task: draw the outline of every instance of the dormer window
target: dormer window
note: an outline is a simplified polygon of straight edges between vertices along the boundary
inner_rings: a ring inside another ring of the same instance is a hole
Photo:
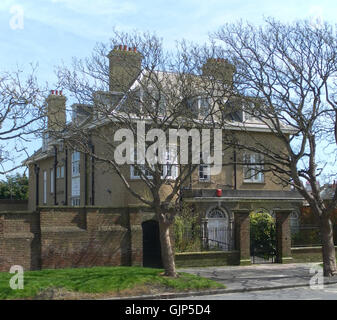
[[[151,114],[157,114],[161,115],[165,114],[166,110],[166,101],[165,97],[162,92],[159,92],[153,89],[153,90],[150,89],[146,91],[141,91],[141,96],[142,108],[143,112]]]
[[[187,100],[187,108],[194,118],[205,118],[208,114],[209,116],[210,108],[210,102],[208,98],[202,97],[198,97],[196,98],[192,98]]]

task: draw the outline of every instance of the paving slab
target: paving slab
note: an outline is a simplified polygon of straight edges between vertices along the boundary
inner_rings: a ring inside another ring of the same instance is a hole
[[[265,289],[283,287],[309,285],[311,280],[315,273],[315,270],[322,270],[318,263],[297,263],[295,264],[267,264],[244,266],[205,267],[196,268],[198,267],[178,269],[179,271],[191,273],[197,275],[214,280],[225,285],[226,285],[228,291],[235,290],[247,290],[260,288]],[[323,278],[324,284],[337,283],[337,277],[330,278]]]

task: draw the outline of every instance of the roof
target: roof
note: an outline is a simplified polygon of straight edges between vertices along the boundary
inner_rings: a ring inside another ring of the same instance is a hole
[[[127,98],[128,93],[122,94],[119,92],[111,92],[107,91],[105,92],[97,92],[98,96],[111,95],[116,97],[115,105],[111,114],[112,115],[111,119],[106,117],[92,116],[94,113],[87,112],[88,116],[87,118],[81,118],[81,126],[84,128],[94,128],[110,122],[113,117],[113,112],[121,112],[123,105]],[[257,120],[249,120],[241,121],[233,118],[232,120],[225,123],[222,129],[232,130],[254,132],[274,132],[269,125]],[[44,159],[53,155],[50,151],[43,151],[41,147],[38,151],[24,161],[23,164],[29,164],[32,162]],[[130,87],[130,90],[134,90],[138,87],[141,80],[146,74],[147,70],[142,70],[137,78]],[[167,76],[172,79],[177,72],[156,71],[159,80],[164,80],[164,76]],[[293,134],[297,132],[294,127],[287,125],[283,125],[282,132],[289,134]],[[73,125],[73,121],[66,125],[69,129]],[[190,75],[196,78],[204,77],[197,75]],[[73,106],[77,108],[81,105],[75,103]],[[82,105],[87,109],[88,109],[88,105]],[[136,116],[133,120],[140,120]],[[203,119],[199,121],[206,123]],[[65,131],[65,138],[67,129]]]

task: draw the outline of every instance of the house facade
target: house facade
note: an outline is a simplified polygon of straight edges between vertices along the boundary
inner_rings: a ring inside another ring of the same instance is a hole
[[[72,265],[70,261],[79,258],[85,249],[90,252],[91,241],[95,242],[95,237],[100,238],[102,231],[108,237],[116,237],[112,243],[124,242],[129,244],[119,246],[117,259],[106,258],[107,251],[95,263],[85,257],[79,265],[102,264],[135,264],[146,265],[143,257],[151,256],[151,252],[157,250],[148,243],[155,243],[156,226],[148,227],[156,218],[154,213],[143,205],[128,191],[118,175],[105,164],[100,163],[87,153],[82,153],[67,145],[66,139],[53,139],[48,133],[66,128],[66,98],[61,91],[53,90],[46,101],[48,112],[48,129],[44,135],[42,148],[26,161],[29,171],[29,212],[39,212],[40,218],[41,240],[43,267],[55,267],[55,256],[69,262],[61,265]],[[200,218],[204,240],[209,244],[215,243],[225,252],[236,253],[235,263],[246,264],[251,263],[249,214],[253,211],[267,212],[275,218],[277,233],[277,262],[291,261],[290,223],[299,211],[303,201],[299,194],[282,185],[281,181],[270,172],[264,170],[263,159],[259,154],[233,148],[226,148],[222,155],[224,164],[220,173],[216,175],[210,175],[208,165],[200,164],[180,191],[180,198],[183,203],[187,203]],[[114,92],[112,100],[117,104],[122,100],[121,87],[133,85],[132,81],[140,71],[141,57],[136,50],[119,46],[109,54],[110,64],[110,92]],[[237,137],[248,144],[257,142],[282,149],[280,141],[267,127],[245,114],[243,109],[236,117],[230,127],[222,129],[224,134],[230,131],[235,131],[235,123],[245,123],[245,131],[237,131]],[[131,187],[140,192],[145,188],[133,165],[124,165],[123,170]],[[74,121],[90,119],[93,107],[81,105],[73,105]],[[217,63],[226,70],[230,81],[232,81],[234,69],[225,61],[217,59]],[[105,145],[93,137],[90,147],[97,152],[105,149]],[[124,61],[129,59],[139,68],[125,71]],[[75,237],[82,238],[84,233],[88,233],[84,247],[78,244],[83,240],[74,241]],[[199,110],[204,103],[201,98],[196,102]],[[126,238],[120,239],[118,235],[126,231]],[[99,227],[94,227],[95,221],[103,221]],[[285,132],[292,133],[291,128],[285,128]],[[97,231],[91,233],[90,228]],[[68,240],[70,248],[66,246]]]

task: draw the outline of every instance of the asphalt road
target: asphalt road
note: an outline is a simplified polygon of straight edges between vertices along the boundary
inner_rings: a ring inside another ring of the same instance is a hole
[[[247,292],[237,293],[229,293],[216,295],[202,296],[194,296],[183,298],[176,299],[179,300],[337,300],[337,284],[333,284],[329,285],[325,285],[322,289],[312,289],[309,287],[305,287],[284,289],[280,289],[260,291]]]

